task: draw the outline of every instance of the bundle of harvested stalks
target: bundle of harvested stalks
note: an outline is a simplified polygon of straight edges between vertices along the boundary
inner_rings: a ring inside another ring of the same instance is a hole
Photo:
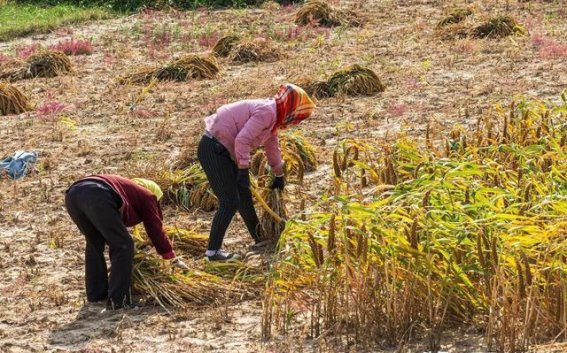
[[[141,85],[145,85],[150,83],[152,79],[155,79],[154,73],[159,69],[155,67],[144,67],[134,72],[118,78],[118,84]]]
[[[25,61],[17,60],[10,60],[0,65],[0,80],[8,80],[12,81],[16,80],[20,76],[22,76],[22,68],[25,67],[26,63]]]
[[[218,65],[214,57],[201,57],[194,55],[187,55],[173,61],[168,65],[157,72],[156,77],[161,80],[171,80],[184,81],[189,78],[198,79],[210,79],[215,78],[219,71]]]
[[[212,79],[218,74],[219,70],[218,64],[213,57],[201,57],[194,55],[187,55],[171,62],[162,67],[146,67],[118,79],[119,84],[148,84],[151,80],[156,79],[162,81],[185,81],[189,79]]]
[[[195,163],[188,167],[188,168],[172,173],[168,176],[169,180],[169,185],[166,189],[166,200],[170,200],[184,208],[189,209],[195,207],[202,209],[205,211],[211,211],[218,208],[218,201],[210,187],[206,176],[202,168],[199,163]]]
[[[291,132],[280,135],[280,143],[282,155],[284,162],[284,172],[287,178],[291,176],[295,177],[299,183],[302,183],[305,172],[310,172],[316,170],[318,164],[315,153],[315,149],[304,136],[297,132]],[[268,171],[267,166],[268,162],[264,152],[258,149],[252,158],[250,168],[251,172],[259,178],[268,175]]]
[[[66,73],[73,73],[73,69],[69,58],[63,53],[58,51],[42,50],[32,55],[26,59],[26,61],[15,60],[3,65],[3,66],[0,72],[0,79],[6,79],[13,81],[38,77],[54,77]]]
[[[151,297],[161,306],[165,308],[172,307],[178,308],[186,306],[190,304],[210,304],[220,301],[225,301],[230,298],[240,297],[244,294],[244,290],[228,283],[218,276],[210,274],[197,270],[192,270],[183,272],[176,270],[150,252],[146,253],[140,251],[134,256],[133,285],[134,289]]]
[[[165,229],[166,233],[171,240],[175,249],[184,255],[188,255],[194,257],[198,257],[202,256],[205,252],[207,247],[208,241],[208,235],[198,233],[192,230],[178,228],[176,227],[169,227]]]
[[[287,212],[282,191],[276,189],[263,188],[258,192],[256,189],[252,189],[254,195],[262,208],[262,212],[260,218],[261,234],[262,240],[269,240],[271,244],[275,246],[279,240],[280,236],[284,229],[286,221],[288,218]]]
[[[73,69],[70,60],[64,53],[58,51],[44,50],[30,56],[26,61],[26,65],[20,73],[21,78],[50,77],[54,77],[66,73],[72,73]]]
[[[384,91],[385,87],[375,73],[371,70],[356,64],[344,70],[339,71],[332,75],[328,82],[328,91],[333,95],[340,93],[352,96],[359,95],[371,95]]]
[[[385,87],[376,74],[370,69],[355,64],[348,68],[334,73],[328,81],[319,81],[312,83],[308,83],[304,86],[307,93],[317,98],[321,98],[332,97],[338,94],[343,94],[351,96],[364,95],[372,95],[384,91]]]
[[[236,35],[229,35],[219,39],[212,49],[213,55],[220,57],[228,57],[233,48],[237,45],[241,38]]]
[[[363,25],[359,15],[352,11],[348,10],[339,10],[332,7],[327,2],[315,0],[316,1],[310,1],[301,8],[299,10],[296,15],[295,22],[300,25],[307,25],[315,22],[320,25],[328,27],[333,27],[342,25],[357,26]]]
[[[503,15],[491,18],[486,22],[475,28],[472,32],[472,36],[478,38],[500,38],[508,36],[515,34],[526,34],[525,28],[516,21],[512,16]]]
[[[329,92],[329,89],[327,81],[317,81],[307,80],[303,82],[298,82],[299,85],[312,97],[317,99],[329,97],[333,95]]]
[[[246,284],[246,291],[250,292],[264,288],[266,273],[268,269],[267,266],[261,264],[258,266],[253,265],[240,261],[230,261],[228,262],[216,261],[214,262],[205,262],[204,272],[205,271],[210,274],[216,275],[224,279],[241,282]]]
[[[7,83],[0,82],[0,115],[20,114],[31,109],[29,104],[28,99],[18,88]]]
[[[234,63],[261,62],[271,62],[276,61],[283,57],[283,53],[276,47],[272,46],[271,42],[262,38],[258,38],[251,41],[242,41],[234,47],[230,56],[230,60]]]
[[[460,8],[456,9],[452,12],[446,17],[437,23],[437,28],[439,28],[452,24],[456,24],[461,22],[465,20],[467,17],[472,15],[473,13],[470,9],[466,8]]]

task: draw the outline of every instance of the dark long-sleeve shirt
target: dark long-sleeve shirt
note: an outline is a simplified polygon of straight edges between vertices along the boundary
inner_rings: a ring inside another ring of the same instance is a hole
[[[146,232],[157,251],[164,259],[169,259],[175,257],[171,242],[165,233],[163,227],[163,217],[162,212],[156,197],[152,192],[129,179],[117,175],[101,174],[86,177],[80,180],[95,180],[103,182],[109,186],[119,195],[122,200],[122,205],[120,208],[122,219],[126,227],[134,226],[140,223],[144,225]]]

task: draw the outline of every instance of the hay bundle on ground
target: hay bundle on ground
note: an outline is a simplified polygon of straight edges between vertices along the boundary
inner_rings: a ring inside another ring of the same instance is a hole
[[[118,79],[119,84],[148,84],[153,78],[161,81],[185,81],[189,79],[212,79],[218,74],[219,68],[216,60],[212,57],[201,57],[194,55],[188,55],[174,60],[162,67],[155,68],[151,67],[146,67]]]
[[[0,82],[0,115],[5,115],[20,114],[31,109],[28,99],[20,90],[13,86],[7,83]]]
[[[286,221],[288,217],[284,199],[283,192],[277,189],[262,188],[259,192],[255,187],[252,190],[255,197],[260,205],[262,210],[260,218],[261,234],[262,240],[268,240],[272,246],[275,246],[279,240],[280,236],[284,229]]]
[[[259,269],[253,269],[241,262],[232,265],[231,269],[225,270],[217,268],[211,270],[208,265],[186,271],[174,268],[166,261],[159,258],[149,240],[141,236],[139,227],[134,229],[133,235],[136,246],[136,254],[134,258],[133,281],[133,286],[135,290],[152,298],[161,306],[165,308],[173,307],[178,308],[193,304],[211,304],[219,302],[235,301],[256,295],[259,281]],[[188,255],[199,257],[203,256],[206,248],[207,237],[186,229],[167,228],[166,232],[172,240],[174,248],[178,255],[184,257]],[[256,277],[242,275],[255,273]],[[190,266],[199,264],[199,262],[192,262]]]
[[[233,49],[238,43],[240,41],[240,37],[236,35],[229,35],[219,39],[213,48],[212,51],[215,56],[222,57],[228,57]]]
[[[372,95],[384,91],[385,87],[376,74],[371,70],[356,64],[346,69],[336,72],[326,81],[320,81],[305,85],[305,91],[316,98],[332,97],[338,94],[343,94],[351,96],[364,95]]]
[[[70,60],[64,53],[57,51],[44,50],[44,51],[39,52],[32,55],[26,60],[26,68],[25,66],[24,78],[45,77],[54,77],[66,73],[72,73],[73,69]]]
[[[17,60],[10,60],[0,65],[0,80],[8,80],[13,81],[19,78],[20,80],[22,75],[22,69],[25,67],[26,63],[25,61]]]
[[[277,48],[272,45],[271,42],[262,38],[258,38],[251,41],[243,41],[234,47],[230,56],[230,60],[234,63],[261,62],[271,62],[276,61],[283,57],[283,53]]]
[[[525,34],[526,30],[511,16],[503,15],[491,18],[486,22],[482,24],[475,28],[472,32],[472,36],[478,38],[500,38],[508,36],[515,34]]]
[[[48,78],[58,76],[67,73],[73,73],[72,65],[68,57],[64,53],[57,51],[43,50],[36,53],[27,58],[26,61],[12,61],[7,65],[3,65],[2,72],[0,72],[0,79],[6,79],[13,81],[38,77],[46,77]]]
[[[208,240],[208,235],[198,233],[194,231],[175,227],[169,227],[165,229],[166,233],[171,240],[176,251],[185,256],[200,257],[204,254],[207,248]]]
[[[332,75],[328,82],[328,92],[334,95],[337,93],[343,93],[351,96],[360,95],[371,95],[384,91],[385,87],[375,73],[369,69],[356,64],[345,70],[339,71]]]
[[[348,10],[339,10],[334,8],[324,1],[310,1],[300,8],[296,15],[295,22],[300,25],[306,25],[315,22],[322,26],[333,27],[343,25],[358,26],[363,25],[359,15],[352,11]]]
[[[183,271],[171,268],[165,261],[160,259],[150,251],[146,252],[140,251],[134,256],[133,286],[135,290],[150,296],[162,307],[182,307],[191,304],[210,304],[220,301],[224,302],[230,298],[235,298],[243,295],[243,290],[218,276],[197,270]]]
[[[467,17],[472,15],[473,13],[470,9],[466,8],[458,8],[460,9],[456,9],[452,12],[446,17],[437,23],[437,28],[439,28],[452,24],[456,24],[461,22],[465,20]]]

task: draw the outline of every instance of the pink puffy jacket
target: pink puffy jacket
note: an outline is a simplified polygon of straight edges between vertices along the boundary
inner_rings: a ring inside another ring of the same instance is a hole
[[[277,120],[276,105],[274,99],[255,99],[253,100],[245,100],[221,106],[216,113],[205,118],[206,130],[220,142],[230,153],[239,168],[250,168],[250,151],[262,145],[265,149],[268,163],[276,175],[283,175],[283,163],[277,134],[277,130],[272,131]]]

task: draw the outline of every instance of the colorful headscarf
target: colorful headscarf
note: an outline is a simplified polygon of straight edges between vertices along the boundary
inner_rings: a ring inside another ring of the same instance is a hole
[[[154,181],[146,179],[140,178],[133,178],[132,180],[137,184],[147,189],[153,193],[156,197],[158,201],[160,200],[163,195],[163,193],[160,187]]]
[[[315,105],[307,93],[301,88],[293,84],[285,84],[280,87],[274,98],[275,98],[277,110],[277,122],[273,129],[284,128],[290,125],[296,125],[311,115],[316,106]]]

